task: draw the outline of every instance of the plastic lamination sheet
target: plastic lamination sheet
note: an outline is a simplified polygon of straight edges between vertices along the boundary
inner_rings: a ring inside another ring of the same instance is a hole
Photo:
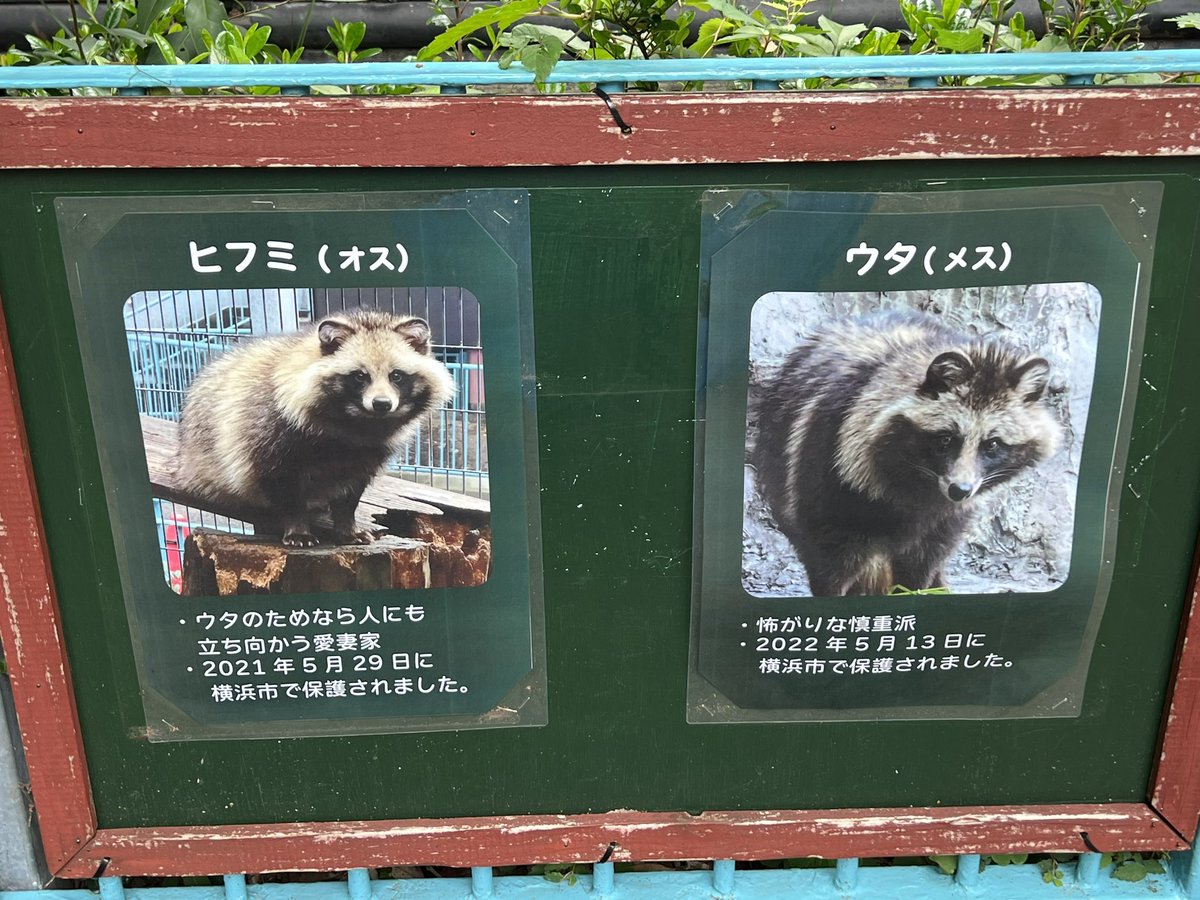
[[[706,196],[702,240],[693,613],[688,712],[689,722],[1073,716],[1079,713],[1094,639],[1105,606],[1162,185],[1143,183],[887,195],[715,190]]]
[[[529,259],[528,195],[522,190],[165,198],[70,198],[56,203],[78,333],[145,713],[145,734],[151,741],[377,733],[545,724],[546,718]]]

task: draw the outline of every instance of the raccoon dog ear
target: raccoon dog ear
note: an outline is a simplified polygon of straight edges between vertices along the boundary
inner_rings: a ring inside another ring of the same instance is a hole
[[[354,332],[354,328],[347,321],[337,318],[327,318],[319,323],[317,330],[321,348],[322,355],[328,355],[337,351],[341,346]]]
[[[412,317],[401,320],[394,326],[394,330],[405,338],[413,348],[422,353],[430,353],[431,330],[427,322],[420,318]]]
[[[937,356],[928,367],[924,381],[917,391],[921,394],[935,399],[941,394],[965,382],[974,374],[975,366],[966,355],[958,351],[947,351]]]
[[[1032,358],[1022,363],[1011,370],[1009,374],[1009,379],[1014,391],[1022,397],[1025,402],[1031,403],[1041,399],[1049,381],[1050,367],[1048,361],[1043,358]]]

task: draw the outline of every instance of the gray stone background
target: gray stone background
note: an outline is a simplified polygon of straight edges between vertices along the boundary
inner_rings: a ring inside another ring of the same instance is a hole
[[[945,570],[953,593],[1045,592],[1063,583],[1069,571],[1078,471],[1093,379],[1101,300],[1094,286],[1076,283],[885,293],[771,293],[757,300],[752,312],[749,360],[747,451],[754,445],[757,400],[761,386],[776,372],[791,348],[829,319],[853,318],[881,310],[915,310],[930,313],[964,333],[1000,338],[1024,351],[1045,357],[1052,367],[1047,399],[1063,428],[1064,442],[1053,458],[988,495],[962,545]],[[776,530],[755,483],[750,464],[745,469],[743,536],[743,587],[754,596],[810,596],[806,573],[785,537]]]

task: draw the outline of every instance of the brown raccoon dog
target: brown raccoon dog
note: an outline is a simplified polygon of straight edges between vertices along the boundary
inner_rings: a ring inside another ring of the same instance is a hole
[[[913,590],[945,586],[943,567],[961,540],[980,496],[1053,455],[1060,441],[1060,428],[1044,400],[1051,366],[1044,358],[1025,356],[1011,346],[954,332],[928,316],[891,314],[832,324],[798,345],[765,388],[758,412],[759,431],[752,459],[758,484],[776,522],[806,567],[813,596],[882,595],[898,584]]]
[[[205,366],[190,386],[182,409],[177,475],[184,490],[214,501],[265,511],[258,527],[279,528],[285,546],[317,545],[316,521],[327,515],[333,523],[329,536],[334,543],[369,543],[370,535],[355,529],[355,509],[368,484],[411,433],[422,415],[443,404],[455,389],[449,371],[430,354],[430,328],[424,320],[365,308],[334,314],[297,333],[256,340],[222,354]]]

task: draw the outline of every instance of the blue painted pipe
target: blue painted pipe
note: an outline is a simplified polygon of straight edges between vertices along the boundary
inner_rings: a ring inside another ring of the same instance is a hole
[[[1200,72],[1200,49],[1178,50],[932,55],[928,56],[737,59],[566,61],[558,64],[546,80],[551,83],[662,81],[784,81],[808,78],[936,78],[952,76],[1058,74],[1069,77],[1079,75]],[[491,62],[357,63],[252,65],[58,66],[0,67],[0,89],[135,88],[195,88],[254,86],[370,85],[379,84],[452,86],[533,83],[534,72],[515,66],[505,69]]]

